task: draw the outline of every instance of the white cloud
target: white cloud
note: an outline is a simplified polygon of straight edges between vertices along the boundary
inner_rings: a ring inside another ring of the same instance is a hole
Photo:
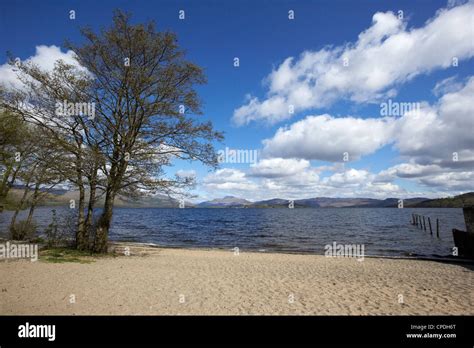
[[[259,187],[247,179],[245,173],[239,170],[230,168],[223,168],[216,171],[206,176],[203,180],[203,186],[208,190],[222,192],[228,192],[229,190],[244,191],[256,190]]]
[[[450,191],[453,195],[474,190],[474,170],[466,170],[461,167],[457,168],[447,168],[434,164],[423,165],[415,163],[402,163],[383,170],[374,177],[374,182],[379,183],[385,183],[390,182],[398,178],[415,180],[418,185],[439,191]]]
[[[426,186],[435,187],[439,190],[444,191],[451,191],[455,190],[459,193],[470,191],[474,191],[474,171],[470,171],[454,172],[449,172],[430,176],[420,179],[420,183]]]
[[[414,161],[423,164],[437,164],[447,167],[453,167],[453,153],[457,153],[457,159],[460,164],[474,161],[474,77],[470,77],[460,89],[443,95],[436,105],[431,106],[424,104],[419,113],[409,113],[397,120],[394,135],[396,146],[402,156],[410,158]]]
[[[399,152],[401,156],[419,164],[434,164],[446,167],[460,167],[474,164],[474,77],[470,77],[459,89],[443,95],[436,104],[421,103],[420,109],[414,112],[409,112],[399,118],[364,118],[342,117],[336,118],[329,115],[309,116],[286,127],[279,128],[272,138],[263,140],[264,147],[263,155],[267,157],[295,158],[310,160],[321,160],[339,162],[343,161],[343,154],[347,151],[350,161],[356,160],[363,156],[373,153],[385,145],[393,145]]]
[[[176,173],[177,176],[183,178],[195,178],[196,176],[197,175],[195,170],[178,170]]]
[[[270,123],[274,123],[290,118],[289,106],[293,104],[295,112],[328,106],[338,99],[347,99],[358,103],[375,101],[394,96],[398,85],[406,82],[421,74],[428,73],[435,69],[449,68],[456,57],[459,61],[474,57],[474,46],[472,42],[472,25],[474,13],[474,1],[462,5],[441,10],[422,27],[409,29],[406,23],[391,12],[374,14],[372,26],[360,34],[356,42],[337,47],[327,47],[317,51],[305,51],[297,58],[289,57],[273,71],[265,80],[268,85],[268,96],[263,100],[248,95],[247,103],[234,111],[233,121],[240,126],[256,120],[264,120]],[[344,59],[348,59],[348,66],[343,65]]]
[[[374,176],[366,170],[349,169],[342,172],[333,174],[331,177],[325,178],[324,182],[334,187],[349,186],[358,186],[373,180]]]
[[[365,119],[349,117],[336,118],[326,114],[317,116],[308,116],[304,119],[293,124],[289,127],[281,127],[272,138],[264,140],[264,147],[263,154],[267,156],[290,158],[301,158],[311,160],[321,160],[339,162],[343,161],[345,151],[349,156],[349,160],[357,160],[362,156],[370,154],[392,141],[393,128],[395,123],[395,118],[371,118]]]
[[[230,195],[236,196],[252,200],[261,200],[274,198],[293,199],[320,197],[363,197],[384,199],[390,197],[398,198],[425,197],[431,198],[450,195],[454,195],[474,190],[474,171],[465,168],[461,165],[452,165],[459,162],[447,162],[439,164],[419,164],[413,158],[411,162],[395,165],[378,173],[374,173],[366,169],[345,168],[344,164],[338,164],[331,166],[319,166],[313,167],[308,160],[292,158],[266,158],[244,170],[240,170],[228,168],[221,169],[205,177],[202,186],[207,197],[215,198]],[[420,189],[408,190],[394,182],[398,179],[412,181],[416,183]],[[323,172],[330,173],[326,176],[322,176]]]
[[[296,159],[271,158],[269,159],[264,159],[255,164],[251,165],[250,175],[257,177],[265,177],[269,178],[278,177],[285,177],[297,174],[306,169],[310,167],[310,163],[306,160]]]
[[[398,118],[374,118],[358,119],[351,117],[335,118],[329,115],[309,116],[287,127],[280,128],[272,138],[264,140],[263,155],[267,157],[265,164],[274,164],[279,175],[274,174],[272,178],[281,177],[292,170],[277,167],[293,166],[300,176],[313,169],[307,164],[302,169],[298,165],[308,163],[301,161],[318,160],[341,162],[345,151],[349,153],[349,160],[355,160],[376,151],[385,145],[393,146],[400,153],[400,158],[408,162],[395,165],[376,174],[353,169],[335,173],[317,183],[314,189],[324,192],[324,187],[330,186],[336,188],[339,194],[351,194],[344,189],[352,186],[358,194],[375,194],[379,189],[386,193],[399,192],[400,188],[392,183],[397,179],[411,180],[422,186],[439,191],[456,193],[474,190],[474,135],[474,77],[470,77],[456,87],[451,88],[435,104],[422,103],[418,112],[409,112]],[[264,173],[271,174],[271,170],[262,165],[265,169]],[[281,180],[277,183],[271,182],[274,188],[281,184]],[[291,174],[291,179],[298,176]]]
[[[396,178],[417,178],[438,173],[442,171],[441,167],[437,165],[422,165],[414,163],[402,163],[381,171],[381,172],[377,174],[376,181],[383,182],[387,182],[392,181]]]
[[[458,81],[456,76],[452,76],[450,77],[445,79],[437,83],[436,84],[432,91],[435,96],[438,97],[444,94],[445,94],[456,91],[462,88],[462,83]]]
[[[33,64],[37,66],[42,70],[47,71],[53,71],[56,61],[61,60],[67,64],[75,66],[84,71],[86,69],[79,65],[75,57],[76,56],[74,52],[70,50],[66,52],[62,52],[60,47],[54,45],[48,46],[44,45],[40,45],[36,47],[35,55],[32,56],[21,62],[24,64]],[[22,88],[22,82],[19,80],[15,71],[15,67],[7,63],[0,65],[0,83],[7,87]]]
[[[261,200],[274,198],[291,199],[322,197],[371,197],[375,198],[398,197],[406,197],[411,195],[397,185],[390,182],[376,182],[376,175],[364,169],[360,169],[322,166],[313,168],[304,161],[273,159],[268,161],[260,168],[259,176],[255,175],[255,167],[250,169],[246,172],[239,170],[227,168],[219,170],[205,177],[203,181],[203,187],[206,192],[205,196],[215,198],[230,195],[241,197],[252,200]],[[291,163],[301,167],[288,176],[288,169],[281,165]],[[338,172],[333,172],[330,176],[322,178],[318,174],[324,171],[343,169]]]

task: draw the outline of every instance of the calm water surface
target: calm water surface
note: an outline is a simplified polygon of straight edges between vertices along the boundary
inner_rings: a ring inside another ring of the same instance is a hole
[[[442,256],[450,255],[453,244],[451,228],[465,229],[462,209],[440,208],[411,209],[381,208],[376,209],[370,208],[280,209],[217,209],[115,208],[110,240],[153,243],[163,246],[181,247],[230,248],[238,247],[242,250],[252,250],[324,254],[324,246],[334,242],[344,244],[365,244],[365,255],[405,256],[403,255]],[[433,237],[428,231],[420,230],[410,224],[412,212],[431,217],[434,233]],[[34,216],[41,232],[51,220],[51,207],[40,207]],[[0,230],[4,235],[12,212],[0,213]],[[435,225],[436,217],[440,220],[440,239],[436,238]],[[68,212],[68,208],[56,208],[59,216],[64,216]]]

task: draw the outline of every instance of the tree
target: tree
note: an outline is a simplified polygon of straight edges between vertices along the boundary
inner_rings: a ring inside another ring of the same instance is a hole
[[[32,230],[32,220],[34,211],[37,205],[55,185],[65,180],[63,174],[64,162],[59,148],[56,147],[54,142],[50,142],[48,138],[44,136],[38,127],[24,121],[18,114],[11,111],[2,110],[0,114],[0,157],[0,167],[2,167],[2,179],[0,183],[0,198],[3,205],[12,186],[16,183],[23,187],[23,193],[20,199],[16,204],[15,211],[12,216],[9,229],[13,239],[22,239],[26,236],[24,230]],[[29,205],[29,211],[27,219],[17,226],[17,219],[19,212]]]
[[[119,11],[114,14],[112,26],[98,34],[86,28],[81,31],[87,42],[79,46],[67,43],[67,47],[75,52],[78,65],[74,66],[57,61],[52,72],[43,71],[31,63],[17,65],[18,75],[24,87],[4,94],[1,99],[4,108],[21,116],[23,120],[38,127],[70,165],[64,173],[65,180],[75,185],[79,192],[76,243],[78,249],[88,249],[94,209],[99,195],[104,194],[104,206],[94,232],[93,251],[107,252],[108,234],[113,214],[114,200],[120,194],[134,197],[159,191],[170,194],[179,192],[193,184],[193,180],[177,176],[172,179],[165,177],[164,167],[172,165],[175,159],[198,161],[215,168],[219,162],[212,143],[222,139],[222,134],[214,130],[211,122],[199,122],[198,117],[201,113],[201,104],[194,86],[205,83],[205,78],[201,68],[185,59],[184,53],[178,46],[176,36],[170,32],[157,32],[153,23],[134,25],[130,24],[130,16]],[[65,114],[56,110],[62,102],[73,105],[87,103],[93,106],[93,116],[79,112]],[[86,214],[86,193],[88,189],[89,195]]]
[[[81,112],[69,111],[67,106],[61,108],[62,105],[80,105],[87,101],[84,92],[90,82],[90,77],[86,71],[76,66],[66,64],[62,61],[55,62],[54,69],[50,72],[42,70],[37,66],[31,63],[16,64],[11,61],[23,86],[3,93],[2,98],[3,107],[8,110],[21,116],[23,120],[39,129],[41,133],[62,155],[64,163],[70,164],[64,171],[65,178],[77,188],[79,192],[76,239],[76,245],[78,249],[85,250],[89,248],[89,239],[85,214],[87,177],[95,177],[95,173],[87,173],[87,170],[94,170],[98,166],[88,165],[88,161],[96,158],[90,156],[90,141],[94,141],[89,136],[90,116]]]
[[[104,208],[97,224],[94,243],[94,252],[107,252],[108,233],[113,213],[114,198],[120,193],[132,191],[166,190],[186,183],[179,180],[169,180],[161,178],[162,166],[169,165],[174,158],[197,160],[207,165],[217,166],[217,157],[211,142],[222,139],[222,134],[213,130],[211,122],[198,122],[195,117],[201,113],[199,100],[194,86],[206,82],[201,68],[185,59],[183,51],[179,49],[175,35],[170,32],[157,32],[153,23],[132,25],[128,14],[118,11],[114,14],[112,26],[98,34],[87,28],[81,31],[87,42],[80,46],[66,45],[77,54],[78,62],[92,74],[93,80],[86,93],[96,105],[92,136],[99,140],[97,144],[107,163],[102,169],[106,175]]]
[[[6,206],[6,199],[11,188],[14,184],[23,165],[26,157],[21,155],[30,152],[31,145],[32,144],[24,140],[28,138],[27,135],[28,130],[25,124],[19,116],[2,108],[0,112],[0,167],[2,175],[0,181],[0,207]]]

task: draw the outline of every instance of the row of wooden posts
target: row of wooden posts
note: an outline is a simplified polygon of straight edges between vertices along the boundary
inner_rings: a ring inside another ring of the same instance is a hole
[[[412,214],[412,219],[411,224],[416,226],[420,228],[421,229],[427,230],[425,216],[420,215],[416,214]],[[437,217],[436,222],[436,235],[439,239],[439,220]],[[433,233],[431,221],[430,217],[427,217],[430,232],[431,236]]]

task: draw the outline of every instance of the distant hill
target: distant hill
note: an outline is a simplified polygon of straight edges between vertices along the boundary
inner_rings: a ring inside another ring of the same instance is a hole
[[[125,197],[120,196],[116,198],[114,203],[116,207],[144,208],[179,208],[180,204],[179,200],[169,197],[165,195],[155,195],[142,197],[136,200]],[[185,201],[184,206],[189,208],[190,207],[195,207],[192,203]]]
[[[289,203],[289,200],[281,199],[271,199],[269,200],[265,200],[256,202],[251,204],[251,207],[256,208],[278,208],[287,207]]]
[[[302,199],[294,200],[294,208],[385,208],[398,206],[398,198],[377,199],[369,198],[343,198],[317,197],[316,198]],[[232,196],[227,196],[195,204],[185,201],[185,207],[202,208],[287,208],[291,200],[278,198],[253,202],[240,198]],[[470,205],[474,205],[474,191],[457,196],[448,198],[430,199],[421,197],[404,199],[404,207],[428,208],[431,207],[458,208]],[[140,197],[136,200],[121,196],[118,196],[115,201],[115,207],[148,208],[175,208],[179,207],[179,200],[163,195],[157,195]],[[73,199],[77,201],[78,197],[78,192],[60,189],[50,192],[41,205],[52,206],[62,206],[69,205],[69,201]],[[12,209],[21,197],[23,191],[19,188],[12,188],[9,194],[7,202],[6,209]],[[100,206],[103,201],[101,198],[97,204]]]
[[[422,201],[413,206],[415,207],[421,207],[419,208],[427,207],[460,208],[464,206],[474,206],[474,192],[467,193],[452,197],[435,199],[431,199]]]
[[[320,207],[325,208],[332,207],[330,208],[351,207],[370,205],[374,205],[379,200],[368,198],[338,198],[322,197],[318,197],[313,199]],[[303,204],[306,200],[302,200]]]
[[[370,198],[341,198],[318,197],[314,198],[294,200],[294,208],[381,208],[398,207],[399,198],[376,199]],[[290,200],[278,198],[253,202],[253,203],[243,199],[231,196],[228,196],[221,199],[216,199],[209,201],[200,203],[195,207],[206,207],[249,208],[285,208],[289,206]],[[464,205],[474,205],[474,192],[471,192],[451,198],[431,199],[420,197],[405,199],[403,201],[404,207],[461,207]]]
[[[378,208],[385,207],[398,207],[398,204],[399,198],[386,198],[388,199],[380,200],[372,200],[372,202],[365,204],[360,204],[355,207],[374,207]],[[421,202],[428,200],[427,198],[419,197],[418,198],[414,198],[404,199],[403,202],[403,206],[406,207],[413,207]]]
[[[207,208],[211,207],[215,208],[238,207],[244,207],[248,206],[252,204],[250,201],[232,196],[226,196],[226,197],[218,199],[214,199],[210,201],[200,202],[202,203],[197,204],[198,209],[199,208]]]
[[[145,207],[154,208],[175,208],[179,207],[179,200],[163,195],[157,194],[159,195],[145,196],[135,200],[128,197],[120,196],[116,197],[114,204],[118,207],[145,208]],[[42,206],[68,206],[71,199],[78,200],[79,196],[78,191],[71,191],[60,189],[50,191],[39,205]],[[15,204],[19,202],[24,191],[18,187],[10,189],[7,202],[6,209],[14,209]],[[185,207],[194,207],[194,204],[185,201]],[[103,202],[103,197],[98,202],[97,206],[101,206]],[[31,198],[31,193],[27,196]]]
[[[397,207],[399,198],[390,198],[383,200],[368,198],[341,198],[319,197],[314,198],[295,200],[294,203],[294,208],[358,208],[365,207],[370,208],[393,207]],[[269,200],[256,202],[251,206],[256,207],[266,207],[270,208],[281,207],[287,207],[290,200],[278,199]],[[416,203],[427,200],[427,198],[415,198],[404,200],[404,206],[410,206]]]
[[[374,199],[360,198],[339,198],[319,197],[314,198],[294,200],[294,208],[316,208],[339,207],[352,207],[360,205],[373,204],[378,201]],[[267,208],[288,207],[290,200],[286,199],[281,199],[277,198],[277,199],[266,200],[262,201],[258,201],[252,204],[252,207]]]

